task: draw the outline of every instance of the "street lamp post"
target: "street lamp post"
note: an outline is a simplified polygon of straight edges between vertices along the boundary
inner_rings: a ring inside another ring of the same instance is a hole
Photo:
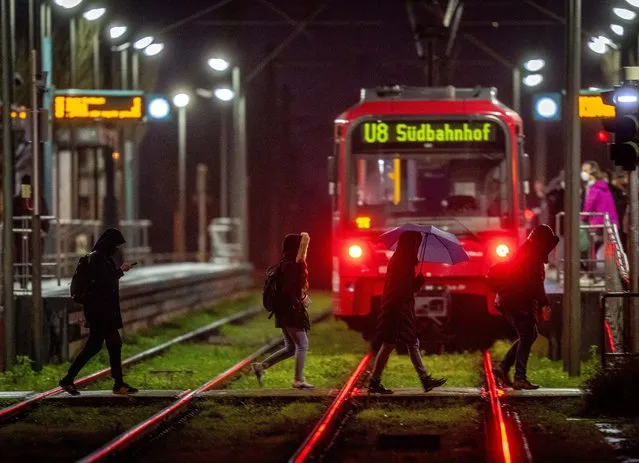
[[[183,261],[186,257],[186,228],[185,224],[186,220],[186,140],[187,132],[186,109],[190,101],[190,96],[185,93],[179,93],[174,96],[173,103],[178,109],[178,202],[177,229],[178,233],[177,242],[177,251],[179,256]]]
[[[233,165],[231,170],[230,183],[231,190],[230,215],[238,219],[240,223],[239,238],[241,258],[243,262],[248,261],[248,210],[246,132],[246,113],[245,98],[241,84],[241,75],[239,66],[234,66],[231,71],[233,107],[234,135],[233,143],[234,147]],[[210,68],[218,72],[224,72],[230,67],[230,63],[222,58],[212,58],[207,61]],[[218,89],[215,94],[218,98],[225,93],[230,96],[228,89]]]

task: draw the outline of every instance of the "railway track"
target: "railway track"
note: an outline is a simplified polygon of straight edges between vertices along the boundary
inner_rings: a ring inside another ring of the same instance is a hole
[[[170,347],[196,339],[200,338],[214,331],[227,324],[238,322],[254,316],[264,311],[261,307],[251,307],[232,315],[221,318],[201,327],[167,341],[126,359],[122,363],[123,368],[126,368],[157,356],[168,350]],[[44,400],[65,391],[60,387],[56,387],[47,391],[35,394],[22,401],[7,407],[0,409],[0,423],[5,423],[28,411],[39,404]],[[75,383],[79,388],[95,382],[106,378],[111,372],[111,368],[106,368],[75,380]]]
[[[494,379],[491,360],[489,351],[483,353],[483,370],[486,380],[486,384],[482,394],[484,401],[484,435],[486,460],[492,463],[532,463],[532,455],[521,426],[521,422],[515,410],[502,404],[500,398],[505,392],[498,388]],[[312,461],[323,461],[329,449],[337,440],[339,432],[343,429],[357,398],[363,396],[356,387],[371,359],[370,352],[361,361],[333,402],[301,445],[290,459],[288,463],[304,463]]]
[[[207,391],[221,387],[237,375],[252,362],[264,354],[274,349],[283,343],[283,339],[279,337],[266,343],[248,356],[207,382],[193,390],[184,390],[173,403],[119,435],[105,445],[78,461],[82,463],[93,463],[106,460],[120,454],[135,444],[139,443],[150,436],[161,427],[167,429],[171,422],[184,417],[189,418],[196,414],[192,413],[188,416],[196,398]],[[311,320],[314,324],[329,317],[332,311],[328,310]]]

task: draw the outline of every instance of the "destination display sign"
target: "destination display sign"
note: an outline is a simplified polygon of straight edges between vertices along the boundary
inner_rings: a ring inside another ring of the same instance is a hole
[[[351,150],[358,153],[386,151],[391,152],[422,151],[426,148],[431,149],[448,149],[452,148],[486,150],[503,150],[505,146],[505,137],[502,129],[496,123],[489,121],[452,121],[430,120],[426,121],[404,120],[381,120],[361,122],[352,132],[351,137]]]
[[[61,95],[54,98],[54,114],[56,120],[65,121],[76,121],[85,122],[99,120],[107,120],[115,122],[119,121],[124,122],[132,122],[141,121],[144,116],[144,104],[142,96],[106,95]]]

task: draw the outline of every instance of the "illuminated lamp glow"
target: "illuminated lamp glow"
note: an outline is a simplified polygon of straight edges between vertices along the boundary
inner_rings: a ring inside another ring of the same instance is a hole
[[[353,259],[360,259],[363,255],[363,250],[361,246],[357,245],[350,245],[348,249],[348,255]]]
[[[100,19],[106,12],[106,8],[92,8],[92,9],[85,11],[83,14],[84,19],[88,21],[94,21]]]
[[[212,58],[207,61],[210,68],[216,71],[221,72],[222,72],[228,69],[230,65],[229,61],[225,59],[221,58]]]
[[[170,111],[170,107],[169,103],[166,99],[162,98],[157,98],[150,102],[148,107],[149,113],[153,118],[158,119],[164,119],[169,115]]]
[[[536,73],[545,67],[545,62],[543,59],[537,58],[535,59],[531,59],[525,62],[523,66],[527,71]]]
[[[627,3],[636,8],[639,8],[639,0],[626,0]]]
[[[134,42],[133,47],[137,50],[142,50],[146,48],[153,43],[154,39],[154,37],[150,36],[146,36]]]
[[[152,43],[151,45],[147,46],[144,50],[144,54],[147,56],[154,56],[162,52],[164,48],[164,44],[162,43]]]
[[[619,18],[630,21],[632,20],[636,17],[636,13],[628,9],[624,8],[613,8],[613,13],[619,17]]]
[[[543,76],[540,74],[532,74],[523,78],[523,83],[528,87],[535,87],[539,85],[543,82]]]
[[[505,244],[500,244],[496,246],[495,251],[497,255],[498,256],[504,258],[508,256],[510,252],[510,251],[509,247]]]
[[[186,93],[182,92],[175,95],[173,99],[173,102],[176,107],[181,108],[187,107],[190,101],[190,96]]]
[[[557,115],[558,109],[559,109],[557,103],[551,98],[547,97],[543,97],[538,100],[535,106],[537,114],[543,118],[548,119],[552,118]]]
[[[222,101],[231,101],[235,96],[235,94],[233,90],[229,88],[219,88],[215,89],[214,94],[216,98]]]
[[[608,132],[604,130],[600,130],[599,132],[598,130],[597,137],[598,141],[603,143],[607,143],[609,142],[611,138],[609,133]]]
[[[120,153],[118,151],[114,151],[112,154],[112,159],[116,161],[118,161],[120,158]]]
[[[528,209],[527,208],[524,212],[524,217],[526,220],[530,220],[534,219],[535,215],[535,214],[532,210]]]
[[[122,25],[118,25],[116,26],[112,26],[109,30],[109,34],[111,39],[117,39],[121,37],[126,33],[127,29],[127,27]]]
[[[62,7],[66,9],[72,9],[78,6],[82,3],[83,0],[54,0],[57,5]]]
[[[624,27],[620,25],[616,24],[612,24],[609,28],[613,31],[612,32],[619,36],[623,36],[624,32]]]
[[[603,41],[601,37],[593,37],[589,43],[588,44],[588,48],[595,53],[600,54],[605,54],[607,51],[607,44],[605,40],[604,39]]]
[[[635,95],[631,94],[627,94],[623,95],[619,95],[616,99],[618,103],[635,103],[639,100],[636,94]]]
[[[360,216],[362,217],[357,217],[355,220],[357,228],[360,229],[370,229],[371,227],[371,217]]]

